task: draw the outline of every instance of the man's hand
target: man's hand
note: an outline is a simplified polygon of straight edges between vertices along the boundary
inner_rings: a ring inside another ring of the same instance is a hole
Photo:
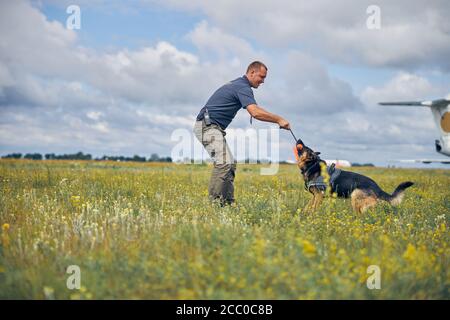
[[[278,125],[283,129],[290,130],[290,126],[289,122],[282,118],[278,121]]]

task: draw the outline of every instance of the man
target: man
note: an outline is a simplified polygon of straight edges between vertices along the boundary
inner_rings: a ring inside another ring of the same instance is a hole
[[[219,88],[209,99],[197,116],[194,131],[197,138],[203,145],[211,157],[214,161],[214,166],[209,185],[209,196],[211,200],[219,200],[222,205],[234,203],[234,188],[233,184],[235,175],[236,163],[225,140],[225,130],[235,116],[238,111],[242,108],[246,109],[252,117],[261,121],[276,123],[283,129],[290,129],[290,123],[283,118],[277,115],[271,113],[258,106],[254,98],[252,88],[258,88],[264,81],[266,77],[268,69],[262,62],[254,61],[248,67],[245,75],[230,82]]]

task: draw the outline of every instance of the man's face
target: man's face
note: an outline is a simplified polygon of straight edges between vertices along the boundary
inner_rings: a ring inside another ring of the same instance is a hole
[[[262,67],[258,70],[251,70],[249,71],[251,72],[247,73],[247,77],[251,85],[251,87],[256,88],[258,88],[260,84],[264,83],[267,73],[267,70],[263,67]]]

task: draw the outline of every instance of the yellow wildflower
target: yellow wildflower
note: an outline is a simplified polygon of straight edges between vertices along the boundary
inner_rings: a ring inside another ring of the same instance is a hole
[[[303,250],[304,254],[309,257],[315,256],[316,252],[316,248],[311,242],[307,240],[303,240],[302,242]]]
[[[410,261],[415,259],[416,253],[416,249],[412,244],[408,244],[407,248],[403,255],[403,258]]]

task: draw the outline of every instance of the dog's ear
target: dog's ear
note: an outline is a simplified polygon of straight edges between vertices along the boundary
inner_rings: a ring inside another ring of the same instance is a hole
[[[318,156],[319,154],[320,156],[321,152],[314,152],[314,154]]]
[[[301,139],[298,139],[296,143],[296,148],[299,153],[299,154],[304,150],[305,146]]]

